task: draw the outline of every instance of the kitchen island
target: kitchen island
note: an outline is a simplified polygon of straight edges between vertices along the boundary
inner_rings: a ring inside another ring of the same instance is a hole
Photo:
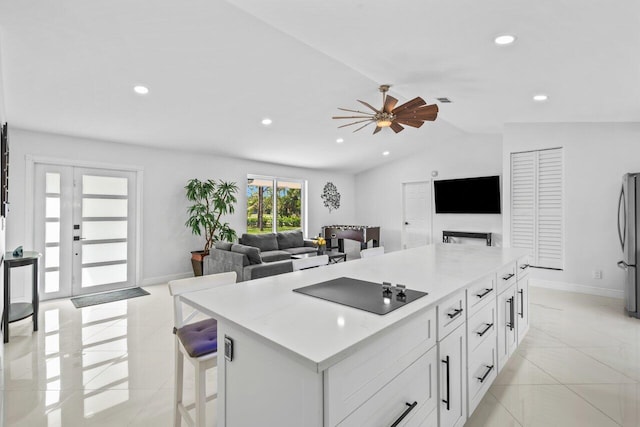
[[[528,265],[525,251],[505,248],[437,244],[329,266],[274,276],[192,294],[185,301],[218,320],[219,347],[218,372],[218,426],[236,427],[263,426],[444,426],[463,425],[528,328]],[[341,277],[347,277],[379,283],[386,281],[429,294],[383,316],[297,293],[294,289]],[[233,354],[226,358],[222,342],[226,338]]]

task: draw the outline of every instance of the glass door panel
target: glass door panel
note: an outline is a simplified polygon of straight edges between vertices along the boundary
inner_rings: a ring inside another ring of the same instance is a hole
[[[76,249],[75,277],[79,280],[74,281],[74,294],[90,293],[132,286],[134,281],[134,265],[132,261],[135,254],[133,242],[135,237],[135,177],[133,173],[113,171],[82,169],[78,168],[75,172],[77,203],[75,215],[76,222],[80,227],[74,242]]]
[[[247,233],[253,234],[270,233],[273,231],[272,217],[273,207],[273,181],[267,179],[249,178],[247,185]]]
[[[277,181],[276,202],[277,211],[276,224],[276,231],[301,230],[301,226],[302,186],[301,182],[295,182]]]
[[[136,188],[134,172],[81,168],[53,165],[35,164],[35,247],[43,254],[41,276],[41,299],[46,299],[106,291],[135,285],[135,224]]]

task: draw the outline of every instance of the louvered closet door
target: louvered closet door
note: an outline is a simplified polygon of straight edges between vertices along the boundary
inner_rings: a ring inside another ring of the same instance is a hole
[[[518,153],[511,153],[511,246],[528,249],[533,257],[533,265],[540,267],[562,269],[563,263],[563,182],[562,148]]]
[[[538,151],[538,162],[537,225],[538,243],[536,253],[538,265],[550,268],[562,269],[563,253],[563,235],[562,212],[563,199],[562,188],[562,149]]]
[[[524,153],[513,153],[511,159],[511,243],[512,247],[524,248],[529,250],[532,256],[535,252],[535,204],[536,198],[535,194],[536,170],[536,152],[526,152]]]

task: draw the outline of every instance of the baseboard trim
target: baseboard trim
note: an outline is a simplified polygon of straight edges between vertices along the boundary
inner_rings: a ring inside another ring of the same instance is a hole
[[[621,290],[602,288],[577,284],[564,282],[535,279],[531,278],[530,281],[530,286],[543,288],[560,290],[579,293],[609,297],[619,299],[624,299],[624,292]]]
[[[184,278],[193,277],[193,272],[184,272],[186,273],[181,273],[170,275],[153,277],[144,279],[140,282],[139,286],[147,286],[166,283],[172,280],[182,279]]]

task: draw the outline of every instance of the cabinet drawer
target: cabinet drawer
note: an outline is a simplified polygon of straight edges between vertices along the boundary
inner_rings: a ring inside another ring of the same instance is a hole
[[[495,339],[485,342],[471,354],[468,360],[468,390],[469,414],[472,414],[479,402],[495,379],[497,375],[497,355]]]
[[[527,256],[522,258],[517,261],[517,275],[518,279],[528,274],[530,270],[530,258],[531,257]]]
[[[420,426],[425,414],[430,414],[436,408],[437,350],[435,346],[408,367],[346,418],[337,425],[341,427],[360,427],[364,426],[377,427],[389,427],[407,411],[407,414],[398,426],[409,427]],[[413,403],[415,407],[410,409]],[[331,422],[329,426],[335,426]]]
[[[478,312],[468,319],[467,324],[467,330],[468,332],[467,339],[470,357],[474,351],[487,340],[492,340],[494,343],[496,339],[497,313],[497,306],[495,300],[492,300],[480,308]]]
[[[501,268],[497,272],[497,280],[498,294],[502,293],[502,292],[517,281],[516,272],[516,262],[513,262]]]
[[[407,322],[392,330],[368,344],[354,354],[331,367],[324,374],[325,390],[325,419],[329,420],[329,425],[333,426],[337,424],[380,390],[401,372],[428,350],[436,345],[436,310],[432,308],[412,318]]]
[[[496,274],[492,274],[474,283],[467,288],[467,305],[468,311],[467,315],[471,316],[479,310],[483,305],[483,303],[489,299],[493,299],[495,301],[497,295],[496,284]]]
[[[464,290],[457,293],[440,303],[437,307],[438,337],[436,338],[440,341],[465,321],[466,317],[465,309],[466,305],[465,291]]]

